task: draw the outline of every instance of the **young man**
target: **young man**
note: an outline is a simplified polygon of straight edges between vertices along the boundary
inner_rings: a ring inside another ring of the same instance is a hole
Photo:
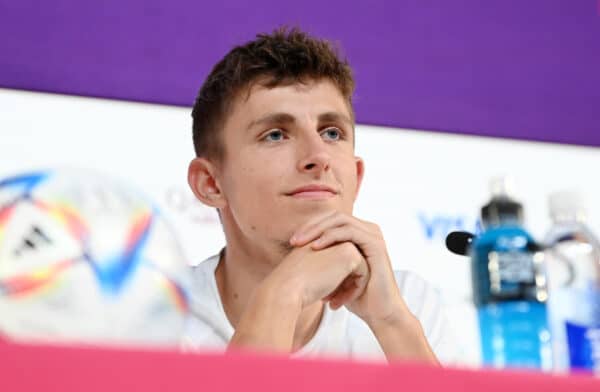
[[[258,35],[256,40],[235,48],[213,69],[201,89],[193,110],[193,139],[197,156],[189,166],[188,180],[193,192],[201,202],[218,210],[226,238],[226,248],[194,268],[193,317],[185,338],[185,345],[200,348],[241,348],[307,355],[340,355],[345,357],[403,359],[436,364],[449,358],[452,343],[435,291],[412,273],[393,271],[382,234],[377,225],[356,218],[352,214],[364,172],[364,162],[354,155],[354,117],[351,100],[354,84],[350,68],[325,41],[313,38],[297,30],[279,30],[270,35]]]

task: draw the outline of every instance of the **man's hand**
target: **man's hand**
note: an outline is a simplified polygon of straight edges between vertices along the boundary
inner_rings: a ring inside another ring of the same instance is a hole
[[[381,230],[377,225],[341,213],[335,212],[309,221],[297,230],[289,241],[292,246],[306,246],[307,244],[315,250],[324,250],[342,243],[353,243],[365,258],[369,268],[370,276],[363,294],[357,297],[330,297],[330,304],[333,309],[344,305],[367,323],[377,338],[388,359],[403,359],[420,360],[432,363],[438,363],[429,345],[418,320],[409,310],[402,298],[396,282]]]
[[[293,345],[294,333],[299,316],[303,309],[323,299],[329,299],[341,304],[353,301],[362,295],[369,280],[369,270],[365,260],[354,244],[347,242],[330,246],[324,249],[316,250],[309,245],[293,249],[271,273],[263,280],[250,299],[230,343],[230,347],[247,347],[272,351],[291,352]]]
[[[300,299],[302,309],[320,300],[327,300],[342,304],[348,302],[352,302],[362,295],[369,280],[369,269],[364,258],[357,248],[349,241],[318,249],[310,244],[294,249],[275,269],[266,279],[265,285],[283,285],[286,293]]]
[[[304,246],[308,245],[315,250],[325,250],[332,246],[345,243],[353,243],[365,258],[370,270],[370,277],[365,291],[361,296],[352,300],[348,298],[344,301],[336,301],[334,297],[330,301],[330,306],[335,309],[343,305],[363,319],[370,325],[381,322],[392,321],[396,318],[405,316],[408,310],[401,296],[397,286],[383,236],[378,226],[341,213],[337,212],[311,220],[297,230],[290,241],[292,246]]]

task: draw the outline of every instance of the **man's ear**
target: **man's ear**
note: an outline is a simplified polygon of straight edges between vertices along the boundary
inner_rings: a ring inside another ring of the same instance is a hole
[[[226,205],[226,201],[224,195],[221,190],[219,183],[216,177],[217,170],[214,164],[206,158],[198,157],[190,162],[188,169],[188,183],[197,199],[208,206],[218,208],[222,208]]]
[[[359,157],[355,157],[356,170],[357,176],[357,180],[355,196],[355,201],[358,196],[359,191],[361,186],[364,175],[365,166],[364,165],[364,161]]]

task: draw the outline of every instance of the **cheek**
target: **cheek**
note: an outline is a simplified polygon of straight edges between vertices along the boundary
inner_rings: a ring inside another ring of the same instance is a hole
[[[344,163],[340,165],[339,174],[339,179],[343,184],[346,197],[354,196],[356,192],[356,189],[358,181],[358,176],[357,172],[356,165],[354,158],[350,159],[346,158],[340,161]]]
[[[231,166],[229,171],[230,175],[226,180],[227,185],[226,194],[231,201],[235,201],[246,204],[261,200],[271,199],[275,197],[280,193],[285,175],[282,170],[283,166],[277,159],[257,159],[255,158],[251,160],[247,159],[240,159],[235,166]]]
[[[281,195],[285,188],[284,180],[287,176],[279,170],[284,165],[278,165],[276,161],[271,160],[267,164],[238,166],[230,173],[234,173],[227,181],[228,185],[226,191],[229,207],[241,231],[250,236],[260,233],[269,237],[273,237],[273,233],[281,232],[277,225],[281,222],[275,217],[280,217],[286,213],[286,207]]]

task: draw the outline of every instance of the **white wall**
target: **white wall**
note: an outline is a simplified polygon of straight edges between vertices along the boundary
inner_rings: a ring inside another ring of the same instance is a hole
[[[549,225],[546,197],[552,191],[560,189],[577,189],[586,197],[593,230],[600,234],[600,182],[596,173],[600,168],[600,149],[453,135],[358,125],[357,130],[357,153],[366,161],[366,175],[356,208],[356,216],[379,223],[383,230],[395,267],[416,271],[438,287],[447,305],[451,321],[458,333],[465,363],[478,363],[477,332],[474,313],[470,303],[469,261],[446,251],[442,240],[449,230],[458,228],[474,229],[480,206],[487,201],[489,178],[499,174],[511,174],[518,184],[518,196],[525,206],[527,226],[536,237],[541,238]],[[178,231],[191,263],[195,263],[216,252],[224,242],[215,211],[195,201],[186,184],[187,164],[193,156],[190,108],[183,108],[37,93],[0,89],[0,178],[28,170],[59,167],[80,167],[97,169],[129,181],[147,192],[171,219]]]

